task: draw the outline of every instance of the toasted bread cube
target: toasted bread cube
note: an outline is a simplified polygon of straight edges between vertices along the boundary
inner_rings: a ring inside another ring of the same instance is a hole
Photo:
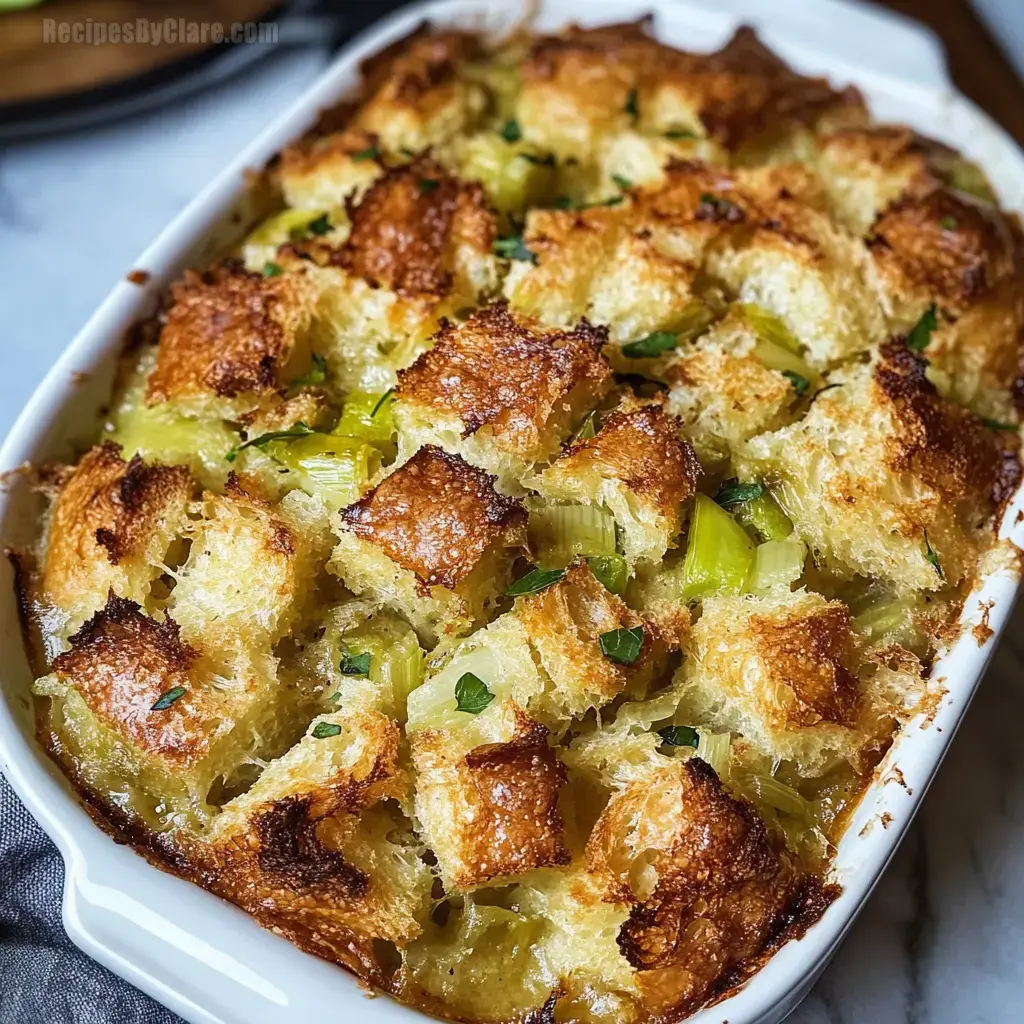
[[[431,872],[419,856],[419,845],[394,803],[405,798],[409,780],[398,764],[399,730],[394,722],[378,712],[337,712],[317,718],[301,741],[266,768],[251,789],[227,804],[206,835],[188,845],[188,855],[206,885],[311,952],[326,955],[371,978],[382,980],[388,967],[378,962],[375,943],[381,940],[402,946],[419,934],[430,907]]]
[[[646,622],[621,600],[602,586],[585,563],[571,565],[562,579],[538,593],[516,599],[514,614],[520,621],[546,678],[544,692],[529,702],[528,709],[543,721],[554,723],[583,716],[590,708],[598,708],[624,693],[637,697],[645,696],[648,685],[664,669],[669,645],[655,624]],[[638,658],[630,664],[619,663],[602,654],[600,639],[602,634],[641,627],[642,643]]]
[[[705,138],[684,130],[671,130],[669,135],[649,135],[633,129],[604,136],[599,146],[597,160],[601,194],[614,196],[615,192],[623,183],[622,179],[634,186],[644,186],[653,190],[667,181],[670,166],[687,161],[698,161],[715,165],[727,165],[728,155],[725,149],[713,139]]]
[[[289,208],[318,211],[333,210],[343,207],[348,197],[361,195],[384,170],[378,139],[374,134],[358,129],[349,129],[311,137],[285,148],[274,173],[280,184],[286,202]]]
[[[678,348],[671,356],[661,375],[670,385],[665,404],[666,411],[679,420],[683,436],[689,441],[704,464],[715,465],[727,461],[743,442],[758,433],[777,429],[789,422],[797,394],[791,381],[780,370],[766,366],[756,355],[758,337],[744,316],[731,313],[691,345]]]
[[[611,340],[621,343],[634,341],[656,330],[674,331],[686,329],[698,303],[693,289],[707,247],[723,233],[731,230],[732,222],[701,201],[703,197],[732,188],[732,180],[725,172],[694,163],[669,166],[660,189],[631,193],[615,206],[599,206],[577,211],[533,210],[528,213],[523,241],[535,259],[514,261],[502,287],[514,308],[552,324],[567,325],[583,317],[607,327]]]
[[[814,163],[830,196],[836,216],[857,235],[865,235],[878,215],[890,205],[908,193],[921,194],[940,184],[934,163],[951,152],[941,144],[921,136],[904,125],[876,125],[852,128],[819,136],[815,145]]]
[[[766,480],[793,522],[797,533],[831,572],[847,579],[857,574],[880,578],[899,588],[934,591],[972,577],[979,553],[987,545],[992,516],[1016,485],[1020,472],[1016,437],[1001,436],[938,395],[925,375],[926,364],[897,341],[885,345],[876,365],[856,367],[833,374],[829,382],[840,385],[820,394],[801,422],[749,440],[736,465],[741,478]]]
[[[801,169],[768,167],[737,173],[737,188],[747,197],[746,232],[733,232],[709,253],[704,266],[744,302],[759,305],[778,317],[806,349],[807,360],[819,369],[880,343],[885,335],[884,317],[864,243],[836,226],[825,210],[826,199],[816,192],[816,181]]]
[[[241,265],[230,261],[202,275],[189,272],[171,288],[172,304],[163,317],[156,365],[149,379],[146,398],[148,405],[172,401],[183,410],[229,417],[279,390],[302,372],[308,362],[315,296],[307,280],[299,274],[268,277],[246,271]]]
[[[794,762],[802,776],[819,776],[845,759],[856,767],[871,765],[891,737],[899,711],[874,684],[881,683],[878,666],[870,659],[864,640],[854,632],[846,605],[808,592],[777,591],[767,596],[723,596],[706,598],[701,616],[693,628],[684,663],[677,672],[675,692],[680,696],[680,718],[709,727],[712,731],[738,733],[759,752],[772,759]],[[916,680],[906,677],[903,689],[913,693]]]
[[[489,475],[437,447],[426,446],[358,501],[339,514],[339,542],[332,555],[330,568],[354,593],[373,599],[399,612],[413,625],[424,643],[431,647],[443,633],[461,632],[485,617],[487,607],[505,590],[515,550],[525,543],[526,514],[520,503],[497,492]]]
[[[138,455],[125,463],[118,445],[108,441],[89,450],[74,469],[62,470],[55,482],[58,489],[47,518],[41,558],[40,597],[45,607],[40,609],[44,640],[50,657],[63,648],[68,636],[95,612],[105,606],[109,592],[148,607],[154,582],[163,574],[171,550],[186,528],[188,507],[194,486],[189,470],[183,466],[147,465]]]
[[[70,639],[70,648],[53,660],[54,676],[36,683],[36,693],[51,698],[47,724],[50,745],[75,779],[100,795],[115,818],[159,832],[178,828],[201,829],[215,811],[216,791],[239,782],[256,757],[277,755],[281,740],[294,728],[294,702],[278,690],[274,679],[253,671],[226,679],[196,649],[182,640],[177,624],[170,617],[160,622],[148,616],[133,602],[114,596]]]
[[[1015,273],[1015,242],[1007,223],[998,212],[939,188],[920,197],[908,196],[885,210],[873,224],[868,244],[888,304],[890,321],[893,331],[908,331],[931,304],[952,315],[960,315],[995,286]]]
[[[729,797],[712,769],[697,757],[655,768],[611,798],[586,844],[590,870],[604,881],[611,898],[631,904],[630,914],[617,936],[620,949],[631,967],[644,1010],[660,1018],[679,1019],[698,1007],[735,966],[768,946],[797,897],[799,879],[781,840],[769,832],[751,804]]]
[[[326,509],[320,500],[294,490],[275,505],[264,501],[232,478],[224,496],[206,494],[203,503],[204,517],[193,526],[190,555],[177,574],[177,584],[172,593],[170,609],[185,638],[231,666],[250,663],[269,657],[276,641],[296,628],[303,612],[315,600],[317,570],[330,549]]]
[[[435,444],[494,474],[506,490],[516,490],[519,478],[537,461],[549,458],[611,385],[611,370],[600,351],[607,334],[583,321],[571,331],[544,330],[531,320],[513,315],[505,304],[494,304],[474,314],[462,324],[444,324],[432,347],[399,375],[396,410],[402,451],[413,451],[425,444]]]
[[[809,79],[796,74],[759,42],[751,29],[742,27],[720,51],[704,55],[677,51],[650,38],[642,22],[589,29],[571,27],[559,36],[537,39],[521,67],[523,86],[515,111],[527,138],[565,158],[590,159],[604,136],[633,125],[650,134],[690,131],[699,136],[710,136],[732,151],[762,141],[771,129],[776,137],[797,128],[826,122],[858,122],[864,118],[863,102],[854,90],[838,95],[823,79]]]
[[[413,761],[417,774],[415,810],[428,846],[434,851],[446,889],[468,889],[484,884],[496,884],[541,867],[568,864],[570,857],[563,840],[563,825],[557,802],[566,774],[554,749],[548,743],[548,730],[528,718],[512,704],[512,714],[505,716],[504,734],[498,741],[472,746],[473,731],[420,729],[412,734]]]
[[[594,438],[575,440],[532,484],[545,498],[602,505],[611,511],[621,532],[624,557],[632,565],[639,561],[658,562],[673,544],[682,524],[682,507],[693,495],[702,469],[692,446],[679,437],[679,422],[665,414],[660,404],[628,401],[608,415]]]
[[[432,146],[438,146],[477,124],[486,107],[486,95],[479,84],[461,79],[457,65],[474,57],[480,47],[477,37],[467,33],[439,32],[418,35],[408,42],[374,56],[362,66],[368,99],[353,112],[351,126],[376,135],[385,149],[393,153],[408,151],[418,152]]]

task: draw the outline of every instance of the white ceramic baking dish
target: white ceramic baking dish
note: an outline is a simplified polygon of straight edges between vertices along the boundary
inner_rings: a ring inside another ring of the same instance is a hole
[[[103,833],[79,804],[67,783],[34,740],[28,669],[23,653],[9,568],[0,571],[0,764],[15,790],[58,846],[66,863],[63,921],[73,941],[93,957],[195,1024],[305,1024],[312,1019],[351,1019],[371,1024],[425,1019],[384,997],[371,1000],[345,971],[300,952],[234,907],[191,884],[164,873]],[[245,215],[243,171],[259,166],[312,122],[318,110],[344,95],[356,82],[359,61],[410,31],[421,20],[482,28],[507,26],[522,14],[515,2],[499,5],[482,0],[443,0],[411,7],[381,23],[349,45],[323,77],[207,188],[142,256],[136,266],[152,274],[147,286],[121,282],[54,367],[21,415],[0,452],[0,547],[27,544],[39,512],[18,466],[70,455],[74,446],[93,437],[124,333],[184,266],[200,262],[238,230]],[[879,119],[904,121],[965,151],[986,168],[1007,208],[1024,211],[1024,157],[1008,136],[950,87],[940,46],[924,29],[891,15],[832,0],[706,0],[706,4],[655,0],[543,0],[537,27],[551,30],[572,20],[588,24],[635,18],[654,8],[657,34],[667,42],[689,49],[717,48],[739,22],[753,23],[771,46],[800,70],[859,85]],[[834,870],[844,892],[800,941],[789,943],[734,996],[692,1017],[693,1024],[774,1024],[792,1010],[819,975],[874,886],[911,821],[981,678],[1015,596],[1016,580],[1009,572],[992,576],[966,604],[965,621],[978,622],[988,601],[987,624],[995,633],[981,646],[970,632],[935,666],[934,676],[947,690],[933,714],[911,723],[893,746],[839,846]],[[1024,527],[1012,525],[1023,498],[1019,493],[1003,527],[1024,545]]]

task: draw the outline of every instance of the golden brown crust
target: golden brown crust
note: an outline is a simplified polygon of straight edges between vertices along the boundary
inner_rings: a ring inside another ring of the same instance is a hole
[[[678,421],[665,414],[660,403],[650,403],[635,407],[625,406],[611,412],[604,420],[598,433],[591,439],[574,441],[553,465],[554,469],[572,473],[583,467],[593,467],[603,476],[619,480],[633,492],[652,504],[664,517],[676,517],[681,504],[693,496],[702,471],[701,465],[691,445],[679,437]]]
[[[99,720],[128,742],[148,752],[186,766],[202,758],[211,740],[204,711],[207,705],[196,668],[199,653],[181,641],[177,624],[169,618],[160,623],[144,614],[137,604],[111,594],[104,609],[96,613],[70,640],[71,649],[53,659],[53,670],[62,681],[74,686]],[[160,697],[180,687],[186,691],[165,710],[152,710]]]
[[[237,262],[229,261],[201,275],[189,271],[171,290],[171,306],[164,312],[156,366],[150,378],[146,394],[147,404],[206,395],[225,398],[272,393],[287,383],[289,364],[304,346],[304,336],[310,321],[309,300],[301,276],[283,275],[268,277],[247,271]]]
[[[185,466],[146,465],[138,455],[126,463],[121,457],[120,446],[108,441],[89,450],[72,472],[60,475],[59,492],[50,514],[47,545],[41,573],[41,593],[58,605],[74,603],[102,574],[104,587],[119,584],[119,575],[131,571],[132,564],[145,559],[154,536],[166,528],[184,521],[185,509],[194,487],[190,472]]]
[[[751,805],[728,795],[712,769],[696,757],[662,772],[662,778],[639,782],[610,800],[586,847],[591,868],[608,878],[613,896],[633,904],[628,921],[623,925],[618,940],[624,956],[637,971],[637,982],[645,1005],[653,1014],[670,1014],[673,1020],[696,1008],[732,968],[758,952],[771,937],[777,921],[794,898],[797,878],[780,840],[770,833]],[[629,845],[631,837],[649,852],[644,862],[657,874],[653,890],[637,899]],[[659,822],[644,820],[653,788],[674,796],[675,818]],[[647,828],[658,834],[658,846],[650,847],[640,840]]]
[[[556,37],[545,37],[535,42],[521,68],[526,87],[535,82],[555,83],[582,105],[601,106],[617,112],[625,107],[630,88],[636,91],[639,114],[664,91],[689,108],[707,134],[732,149],[767,132],[814,123],[825,113],[847,106],[855,119],[863,118],[863,101],[853,88],[839,94],[824,80],[799,76],[759,41],[751,28],[742,26],[719,52],[703,54],[682,52],[654,41],[647,33],[648,21],[644,21],[586,29],[572,27]]]
[[[787,705],[785,716],[788,725],[813,726],[824,721],[853,728],[857,721],[860,703],[860,692],[856,677],[847,669],[852,657],[852,637],[849,609],[837,602],[833,602],[806,615],[782,621],[758,615],[751,616],[750,624],[758,654],[781,684],[792,691],[794,700]]]
[[[455,248],[462,244],[481,254],[489,254],[496,234],[496,220],[485,204],[483,189],[478,183],[463,183],[450,176],[435,160],[423,156],[410,164],[391,168],[371,186],[358,204],[347,201],[352,227],[345,245],[330,259],[376,287],[386,287],[405,296],[437,300],[448,294],[452,287]]]
[[[443,805],[450,808],[451,818],[433,824],[447,833],[443,842],[435,838],[435,848],[447,880],[458,889],[471,888],[497,879],[516,876],[541,867],[564,866],[571,860],[563,839],[563,824],[558,805],[559,795],[567,777],[564,766],[548,742],[548,729],[517,712],[517,730],[511,741],[483,744],[462,755],[451,755],[452,740],[442,732],[423,730],[414,735],[414,756],[422,788],[444,790]]]
[[[585,388],[598,396],[611,379],[611,369],[600,353],[608,332],[582,321],[571,331],[545,331],[532,319],[514,315],[505,303],[497,303],[478,311],[462,324],[443,323],[433,346],[399,375],[398,399],[444,413],[456,413],[464,425],[464,437],[488,425],[500,445],[524,455],[536,452],[551,418],[560,414],[574,388]]]
[[[990,430],[976,417],[941,399],[925,375],[928,364],[897,339],[884,345],[874,378],[877,387],[892,407],[898,434],[885,440],[886,460],[893,473],[910,472],[937,490],[951,503],[967,501],[980,511],[980,522],[986,522],[1014,491],[1021,477],[1018,435]]]
[[[895,203],[880,215],[873,226],[868,245],[886,287],[899,294],[921,294],[952,314],[958,314],[1014,270],[1013,243],[1005,223],[998,214],[949,191],[938,189],[919,197],[909,195]]]
[[[514,546],[525,539],[526,512],[519,502],[496,492],[491,476],[437,447],[427,445],[359,501],[341,511],[341,524],[360,538],[378,546],[397,564],[415,574],[423,587],[444,586],[453,590],[467,577],[487,549],[501,539]]]

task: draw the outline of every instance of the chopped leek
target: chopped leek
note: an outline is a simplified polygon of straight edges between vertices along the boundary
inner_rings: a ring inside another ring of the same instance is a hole
[[[655,331],[645,337],[622,346],[621,353],[630,358],[653,358],[676,348],[682,343],[691,341],[703,332],[714,321],[715,313],[706,303],[698,299],[694,299],[687,304],[673,321],[668,325],[668,329]]]
[[[291,440],[272,440],[265,445],[269,455],[296,475],[299,486],[309,493],[320,496],[331,507],[343,507],[358,498],[362,487],[378,470],[382,461],[380,451],[358,439],[317,433]]]
[[[710,498],[702,494],[697,494],[689,526],[688,541],[683,570],[683,599],[690,601],[720,591],[731,593],[743,592],[754,560],[755,545],[742,527]]]
[[[241,452],[251,447],[264,448],[274,442],[289,441],[311,435],[316,432],[300,420],[292,427],[276,431],[271,431],[246,440],[233,448],[224,455],[227,462],[234,462]]]
[[[329,224],[328,216],[324,211],[300,209],[286,209],[262,222],[245,240],[245,247],[277,247],[287,241],[303,237],[316,225],[318,229],[324,224]]]
[[[891,597],[882,599],[870,605],[853,618],[853,626],[873,642],[897,643],[909,650],[916,650],[921,644],[922,634],[916,625],[915,618],[919,609],[915,597]]]
[[[593,574],[602,585],[612,593],[619,595],[624,594],[628,581],[628,567],[624,557],[618,554],[612,554],[587,558],[587,562]]]
[[[731,750],[731,735],[727,733],[716,734],[702,729],[700,731],[695,756],[706,762],[722,780],[727,778],[730,772]]]
[[[514,133],[509,127],[518,125],[513,121],[507,123],[502,132],[486,132],[473,136],[467,141],[462,157],[462,177],[479,181],[491,203],[501,212],[518,216],[528,207],[537,205],[547,196],[555,181],[554,161],[546,155],[535,152],[529,145],[509,136]]]
[[[781,319],[762,307],[754,304],[744,303],[742,309],[745,318],[758,337],[786,350],[795,355],[799,356],[801,352],[801,345]]]
[[[741,787],[754,794],[758,802],[795,817],[812,818],[812,809],[810,803],[796,790],[771,776],[759,773],[751,772],[744,774],[740,782]]]
[[[766,590],[781,586],[788,587],[802,576],[806,550],[803,542],[791,540],[769,540],[757,547],[748,588],[753,591]]]
[[[545,506],[530,513],[529,532],[532,549],[538,551],[538,562],[546,568],[565,567],[577,556],[599,556],[615,554],[615,520],[609,512],[592,505]]]
[[[759,336],[755,344],[753,351],[754,356],[767,368],[784,374],[788,373],[809,382],[817,377],[814,371],[804,359],[783,346]],[[793,378],[787,377],[792,382]]]
[[[752,528],[763,541],[783,541],[793,533],[793,524],[769,492],[765,491],[754,499],[735,506],[731,511],[739,522]]]
[[[321,384],[326,380],[326,361],[324,357],[315,353],[311,357],[311,366],[308,372],[295,379],[292,383],[292,388],[297,389],[307,386],[313,386]]]
[[[387,710],[404,722],[408,695],[424,681],[424,655],[414,631],[406,623],[384,619],[372,619],[363,626],[342,635],[341,644],[343,650],[358,651],[358,655],[343,655],[340,668],[343,674],[356,675],[357,668],[374,683],[384,686],[389,691],[391,707]]]
[[[392,402],[388,398],[394,392],[376,393],[356,390],[351,392],[346,396],[341,415],[332,432],[333,434],[353,438],[377,445],[384,443],[390,445],[396,433]]]

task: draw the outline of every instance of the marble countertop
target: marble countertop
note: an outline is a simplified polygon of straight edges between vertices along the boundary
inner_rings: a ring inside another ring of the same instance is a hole
[[[1024,718],[1024,606],[1009,627],[979,695],[909,835],[830,967],[791,1020],[802,1024],[956,1024],[1016,1022],[1024,1019]],[[327,60],[322,53],[280,54],[211,95],[123,123],[62,138],[7,147],[0,155],[0,324],[5,359],[0,381],[0,433],[5,432],[52,362],[145,246],[234,153],[309,83]]]

